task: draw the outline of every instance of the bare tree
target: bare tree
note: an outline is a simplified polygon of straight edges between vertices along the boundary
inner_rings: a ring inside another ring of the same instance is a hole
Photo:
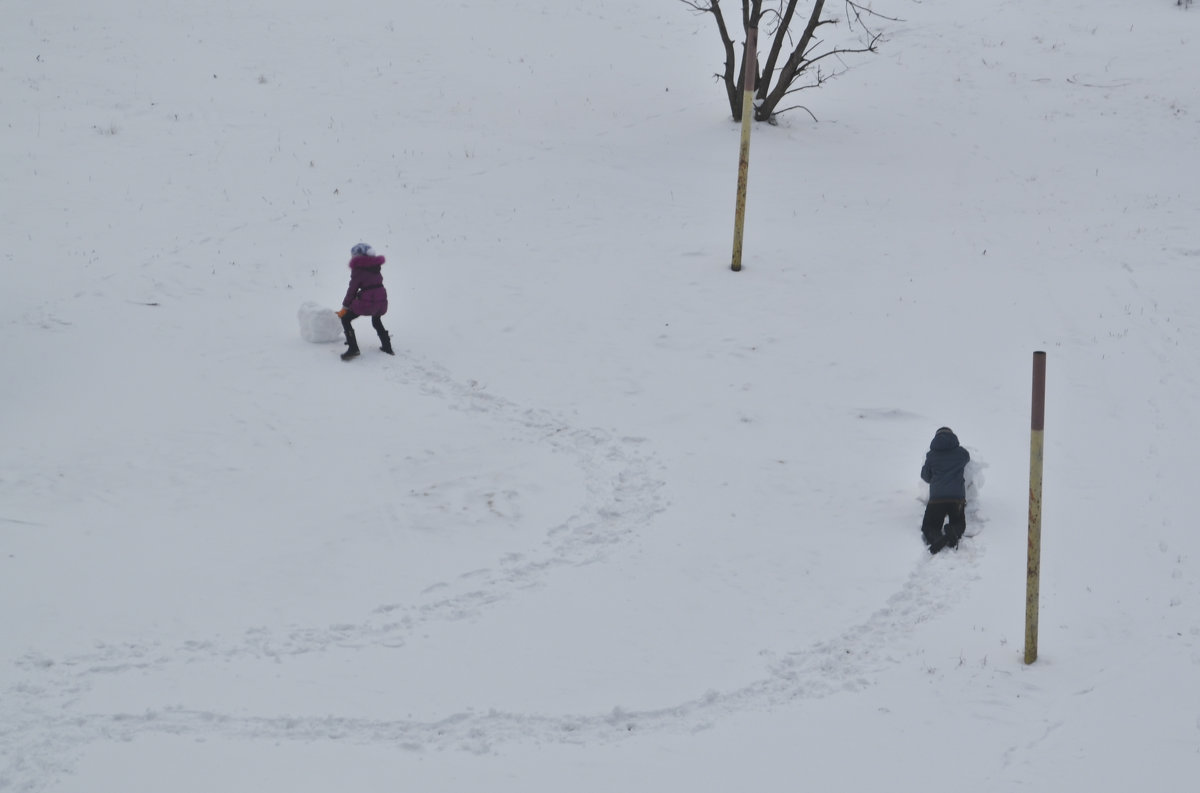
[[[772,122],[779,114],[796,109],[810,110],[800,105],[779,107],[784,100],[799,91],[819,86],[846,70],[842,55],[876,52],[882,34],[871,29],[867,22],[871,18],[885,18],[855,0],[843,0],[848,27],[857,34],[857,44],[850,46],[829,45],[817,35],[819,28],[841,22],[836,17],[824,16],[826,0],[810,0],[812,8],[798,37],[794,37],[792,29],[799,0],[741,0],[742,29],[760,28],[760,41],[770,41],[770,49],[760,71],[756,68],[754,120]],[[679,0],[699,12],[713,14],[725,55],[724,72],[715,76],[723,82],[734,120],[741,121],[744,68],[737,66],[734,42],[727,25],[720,0]],[[830,68],[827,63],[842,65]],[[747,56],[743,45],[743,59]]]

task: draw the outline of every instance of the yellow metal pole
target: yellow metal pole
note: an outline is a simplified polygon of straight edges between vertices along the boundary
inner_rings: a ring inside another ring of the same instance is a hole
[[[744,55],[743,101],[741,119],[741,131],[733,249],[731,269],[736,272],[741,270],[743,239],[743,231],[747,189],[751,127],[753,120],[753,100],[757,52],[757,26],[747,28],[746,49]]]
[[[1041,514],[1043,462],[1046,353],[1039,351],[1034,353],[1031,426],[1028,540],[1026,608],[1026,622],[1024,662],[1031,665],[1037,657],[1040,577],[1041,532]]]

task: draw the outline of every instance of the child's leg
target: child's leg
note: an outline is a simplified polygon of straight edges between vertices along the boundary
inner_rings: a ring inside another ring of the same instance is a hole
[[[358,347],[355,331],[352,326],[352,320],[360,316],[353,311],[347,310],[345,314],[341,317],[341,322],[346,339],[346,343],[350,351],[358,352]]]
[[[948,522],[946,527],[947,545],[951,547],[957,547],[959,541],[962,537],[965,531],[965,501],[961,501],[954,503],[948,513]]]
[[[942,528],[946,513],[944,503],[932,502],[927,504],[922,523],[921,529],[924,540],[931,552],[936,553],[945,545],[946,539],[943,535]]]
[[[381,350],[388,354],[394,354],[390,340],[390,335],[382,324],[381,315],[372,315],[372,325],[377,333],[381,343]]]

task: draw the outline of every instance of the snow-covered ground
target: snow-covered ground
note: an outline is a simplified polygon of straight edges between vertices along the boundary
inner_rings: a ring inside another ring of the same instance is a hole
[[[0,290],[8,306],[0,366],[0,789],[43,793],[251,791],[691,791],[782,790],[1065,791],[1191,790],[1200,774],[1200,543],[1191,501],[1200,396],[1199,12],[1164,0],[877,1],[887,41],[824,89],[800,96],[820,122],[799,111],[753,131],[744,271],[729,272],[739,132],[712,77],[722,58],[713,21],[672,0],[554,6],[535,0],[472,3],[44,2],[9,0],[0,37]],[[930,558],[920,542],[920,465],[935,428],[950,424],[986,471],[963,548]],[[340,345],[304,342],[297,311],[309,301],[336,308],[346,287],[349,247],[364,240],[384,255],[396,358],[378,353],[367,320],[358,320],[363,357],[339,362]],[[1022,663],[1032,351],[1048,352],[1040,659]]]

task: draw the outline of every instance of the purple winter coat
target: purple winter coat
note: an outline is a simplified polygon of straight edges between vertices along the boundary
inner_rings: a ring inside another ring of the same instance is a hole
[[[352,257],[349,262],[351,273],[350,283],[342,305],[358,315],[366,316],[381,315],[386,313],[388,309],[387,293],[383,281],[380,269],[385,260],[384,256],[374,256],[358,255]]]

